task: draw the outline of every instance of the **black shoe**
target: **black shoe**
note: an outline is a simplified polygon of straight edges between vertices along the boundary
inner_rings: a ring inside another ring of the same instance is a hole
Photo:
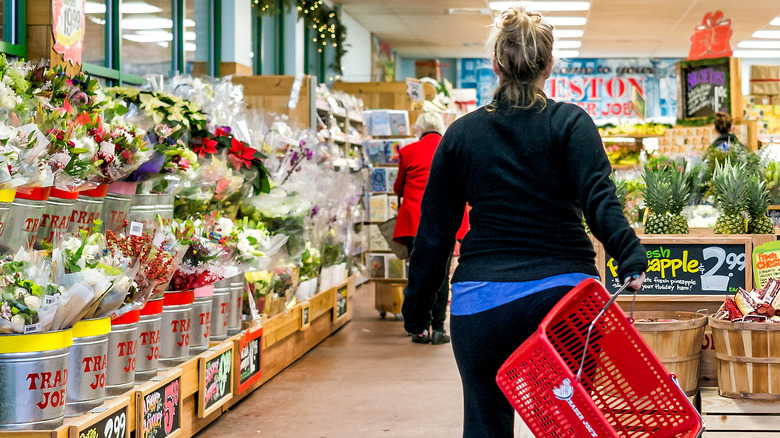
[[[450,342],[450,336],[443,329],[442,331],[434,330],[431,337],[431,344],[436,345],[444,344]]]
[[[430,337],[426,330],[426,332],[420,335],[411,335],[411,339],[413,343],[427,344],[430,343]]]

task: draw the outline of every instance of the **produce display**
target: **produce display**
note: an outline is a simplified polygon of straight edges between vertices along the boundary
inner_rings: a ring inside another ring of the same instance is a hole
[[[646,136],[662,136],[670,126],[663,124],[651,122],[646,123],[633,123],[606,124],[599,127],[599,133],[603,136],[629,136],[633,135]]]

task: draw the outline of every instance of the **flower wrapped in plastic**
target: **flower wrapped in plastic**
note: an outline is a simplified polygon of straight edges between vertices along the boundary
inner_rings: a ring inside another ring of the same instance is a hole
[[[274,282],[274,274],[272,270],[264,270],[262,271],[252,271],[245,273],[245,278],[247,286],[245,290],[242,313],[249,316],[254,321],[260,321],[260,315],[264,312],[268,295],[272,289]]]
[[[186,143],[181,137],[184,132],[181,128],[168,126],[163,124],[157,124],[147,132],[146,138],[153,152],[151,157],[129,176],[128,180],[141,183],[141,193],[176,193],[179,189],[181,181],[189,178],[199,167],[197,155],[188,148]]]
[[[31,66],[20,61],[14,61],[7,59],[5,54],[0,54],[0,108],[9,114],[12,119],[27,121],[31,120],[31,115],[35,107],[35,103],[31,85],[26,76]]]
[[[200,220],[192,220],[182,221],[175,218],[170,225],[179,241],[189,246],[169,285],[169,290],[187,290],[209,285],[225,278],[233,277],[239,273],[238,262],[224,245],[211,239],[208,235],[209,224],[205,224]]]
[[[40,156],[46,153],[49,142],[45,135],[41,133],[35,125],[29,124],[18,128],[8,125],[0,125],[0,162],[6,165],[0,164],[0,190],[10,189],[32,183],[40,178],[46,178],[53,179],[51,171],[48,167],[45,171],[41,173],[38,165]]]
[[[55,297],[65,292],[63,287],[54,285],[49,282],[50,263],[39,254],[35,253],[30,254],[24,253],[14,259],[6,258],[0,261],[0,333],[29,333],[49,330],[57,308],[51,305]]]
[[[244,200],[241,206],[242,214],[254,223],[262,223],[267,231],[273,234],[282,234],[288,236],[288,240],[286,244],[287,253],[292,256],[300,255],[305,247],[305,243],[308,239],[308,222],[312,212],[312,206],[311,201],[302,196],[298,196],[297,192],[290,193],[281,187],[277,187],[266,193]]]
[[[99,184],[108,184],[125,178],[151,158],[153,151],[148,146],[145,140],[145,133],[135,126],[126,123],[120,118],[116,118],[110,123],[105,125],[103,130],[90,132],[99,147],[96,157],[97,174],[93,181]]]
[[[288,238],[286,235],[280,234],[273,235],[266,230],[263,224],[252,224],[246,219],[236,222],[225,216],[221,216],[216,219],[209,233],[210,238],[218,243],[222,244],[239,264],[238,268],[243,272],[268,270],[274,257],[284,246]]]

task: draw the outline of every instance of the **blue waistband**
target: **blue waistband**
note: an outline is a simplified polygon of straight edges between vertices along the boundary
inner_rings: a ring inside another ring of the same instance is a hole
[[[548,277],[543,279],[524,282],[474,282],[470,281],[453,283],[452,289],[451,315],[470,315],[494,308],[538,292],[561,286],[575,286],[585,279],[594,277],[588,274],[578,273],[569,273]]]

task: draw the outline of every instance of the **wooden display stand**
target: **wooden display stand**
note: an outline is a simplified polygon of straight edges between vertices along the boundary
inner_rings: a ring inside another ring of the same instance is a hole
[[[780,414],[780,403],[769,401],[734,399],[718,396],[718,388],[701,388],[700,392],[701,398],[701,414],[706,427],[703,437],[728,437],[732,438],[749,437],[761,437],[780,436],[780,423],[777,419]]]
[[[262,327],[250,326],[240,333],[221,342],[213,342],[208,350],[171,369],[159,372],[156,377],[137,386],[123,395],[112,398],[90,413],[67,419],[63,425],[53,430],[0,432],[0,438],[79,438],[83,436],[103,437],[109,421],[114,432],[111,437],[130,437],[133,432],[137,437],[143,425],[162,428],[157,436],[167,436],[176,438],[191,437],[249,394],[283,370],[347,323],[353,316],[352,300],[355,292],[356,277],[352,276],[346,281],[317,295],[283,314],[267,319]],[[260,367],[242,388],[240,384],[242,339],[256,339],[262,341],[254,350]],[[154,392],[172,402],[164,407],[176,413],[170,416],[154,416],[155,412],[144,411],[163,407],[153,403]],[[308,327],[302,330],[300,326],[301,306],[308,307]],[[229,369],[220,360],[227,363],[230,357],[232,365]],[[163,433],[166,428],[171,434]],[[220,377],[225,381],[217,382]]]
[[[250,109],[255,109],[286,116],[297,121],[308,129],[316,127],[316,100],[315,96],[316,78],[305,74],[296,85],[296,76],[233,76],[232,82],[237,85],[243,85],[244,99]],[[289,104],[294,93],[294,88],[299,86],[298,96],[292,109]]]
[[[342,91],[346,93],[351,94],[362,99],[366,109],[382,109],[405,110],[409,111],[409,118],[410,126],[413,126],[418,116],[422,114],[421,105],[422,102],[415,102],[408,96],[406,82],[335,82],[332,89]],[[428,83],[423,83],[424,96],[425,100],[433,100],[436,95],[435,89]]]

